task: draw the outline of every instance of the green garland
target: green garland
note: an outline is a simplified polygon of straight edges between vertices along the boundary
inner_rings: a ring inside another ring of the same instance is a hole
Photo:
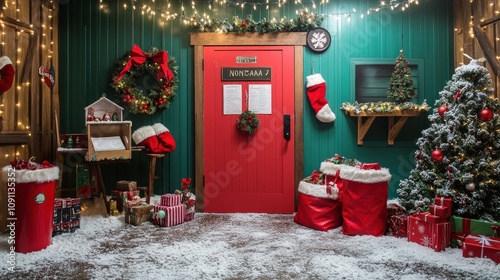
[[[248,15],[246,19],[241,19],[237,16],[233,16],[232,23],[226,18],[222,20],[215,17],[203,17],[198,14],[196,14],[190,17],[184,16],[185,21],[189,23],[192,32],[222,32],[226,33],[231,32],[237,32],[241,33],[250,32],[266,33],[275,32],[306,32],[320,26],[323,20],[323,18],[303,10],[298,13],[297,18],[289,20],[285,17],[278,21],[273,20],[269,21],[265,18],[257,22],[253,19],[252,15]]]
[[[174,75],[172,79],[167,83],[165,77],[158,79],[156,73],[159,67],[158,63],[150,58],[161,51],[154,47],[145,53],[147,57],[146,61],[142,64],[138,66],[133,65],[117,83],[116,78],[130,59],[130,52],[127,52],[122,59],[116,62],[116,66],[113,72],[113,81],[110,86],[114,89],[121,100],[128,108],[131,113],[136,114],[145,114],[152,115],[160,109],[169,108],[171,102],[175,95],[175,91],[178,86],[178,68],[175,57],[169,57],[167,65]],[[142,89],[136,87],[136,80],[142,77],[146,77],[147,74],[154,78],[156,82],[153,88],[149,89],[149,93],[145,93]]]
[[[392,102],[372,102],[360,103],[356,102],[352,104],[348,102],[342,103],[341,109],[347,114],[352,112],[357,115],[363,112],[374,113],[387,113],[397,111],[426,111],[430,109],[428,105],[425,100],[421,105],[411,102],[398,103]]]
[[[260,120],[258,118],[252,111],[247,110],[240,115],[240,119],[237,120],[237,128],[241,131],[249,134],[249,135],[254,133],[256,131],[260,124]]]

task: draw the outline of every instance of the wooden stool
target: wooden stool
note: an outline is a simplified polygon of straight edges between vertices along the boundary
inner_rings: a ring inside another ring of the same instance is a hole
[[[150,199],[153,195],[154,185],[154,181],[157,177],[158,178],[155,174],[156,160],[158,158],[162,158],[166,155],[164,154],[158,154],[148,153],[147,155],[149,158],[149,177],[148,186],[146,187],[140,187],[137,189],[142,190],[143,190],[146,196],[146,201],[149,205]]]

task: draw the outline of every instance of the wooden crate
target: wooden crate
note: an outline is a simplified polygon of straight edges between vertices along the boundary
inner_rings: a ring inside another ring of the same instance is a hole
[[[121,121],[119,122],[89,122],[86,126],[86,131],[88,139],[88,151],[85,157],[87,161],[113,160],[122,159],[131,159],[131,121]],[[107,140],[111,137],[118,137],[121,141],[125,149],[118,149],[102,150],[102,147],[98,147],[94,146],[94,142],[97,141],[102,142],[103,140]]]

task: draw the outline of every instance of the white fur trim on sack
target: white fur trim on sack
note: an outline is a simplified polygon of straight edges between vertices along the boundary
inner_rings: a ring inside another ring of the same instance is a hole
[[[343,168],[350,167],[352,167],[351,166],[343,164],[338,164],[331,162],[323,161],[321,164],[320,168],[320,172],[321,172],[327,175],[336,175],[336,172],[343,169]]]
[[[59,168],[56,166],[50,168],[38,169],[34,170],[20,169],[14,169],[9,165],[2,168],[2,173],[3,181],[6,182],[11,178],[15,178],[13,182],[18,183],[28,183],[32,182],[39,183],[54,181],[59,179]]]
[[[306,79],[307,82],[306,87],[309,87],[323,83],[326,83],[322,76],[318,73],[319,74],[315,74],[307,76]]]
[[[152,126],[156,134],[157,135],[158,135],[165,132],[169,132],[169,128],[168,130],[164,125],[160,123],[157,123]]]
[[[12,62],[9,57],[5,56],[1,56],[3,57],[0,57],[0,69],[4,69],[2,68],[9,64],[12,64]]]
[[[379,170],[369,169],[371,170],[366,170],[355,167],[349,167],[351,166],[341,169],[340,173],[340,177],[343,179],[358,182],[365,183],[369,183],[388,182],[392,177],[387,168],[382,168]]]
[[[146,139],[152,136],[156,136],[155,130],[154,130],[152,126],[144,126],[133,132],[132,137],[135,143],[138,144],[139,144]]]
[[[304,181],[300,181],[298,189],[299,192],[308,195],[315,197],[322,198],[327,198],[335,200],[338,198],[338,193],[339,191],[337,187],[332,187],[332,194],[330,195],[328,194],[326,189],[326,185],[324,185],[312,184]]]

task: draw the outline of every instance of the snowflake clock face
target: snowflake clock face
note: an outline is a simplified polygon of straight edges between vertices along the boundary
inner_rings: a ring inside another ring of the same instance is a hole
[[[308,46],[312,51],[320,53],[326,51],[330,45],[331,41],[331,37],[329,33],[326,29],[319,27],[318,27],[311,30],[307,33],[307,44]]]

